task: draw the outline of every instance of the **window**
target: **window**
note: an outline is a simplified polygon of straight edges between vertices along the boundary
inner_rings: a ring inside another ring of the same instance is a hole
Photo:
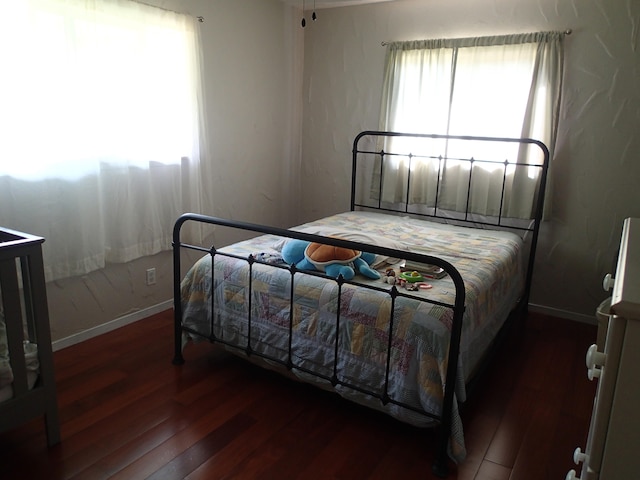
[[[533,34],[469,39],[396,42],[388,45],[380,129],[409,133],[426,133],[520,138],[525,137],[541,140],[552,150],[556,132],[562,71],[562,33],[541,33]],[[499,212],[500,204],[494,185],[501,185],[502,168],[499,172],[488,163],[478,163],[473,175],[471,212],[483,215],[505,215],[520,218],[530,218],[538,169],[523,171],[508,170],[512,187],[503,212]],[[408,197],[409,203],[426,204],[435,202],[435,198],[427,198],[429,179],[438,174],[436,162],[413,162],[410,186],[403,179],[408,178],[408,161],[397,159],[385,165],[382,201],[398,203]],[[514,160],[527,152],[519,151],[516,144],[503,146],[501,151],[495,151],[496,144],[464,142],[433,142],[433,152],[411,151],[412,145],[393,145],[393,151],[405,150],[414,155],[438,155],[446,152],[447,162],[441,175],[452,177],[458,175],[469,176],[468,163],[457,164],[454,158],[498,158]],[[466,208],[466,195],[444,188],[439,194],[438,202],[441,207],[455,211]]]
[[[200,198],[195,180],[201,156],[201,100],[196,23],[191,17],[127,0],[72,1],[60,0],[22,0],[3,4],[0,20],[0,60],[4,72],[0,79],[0,220],[7,227],[45,236],[44,252],[48,280],[81,274],[103,267],[107,261],[124,262],[170,248],[172,223],[183,210],[196,206]]]

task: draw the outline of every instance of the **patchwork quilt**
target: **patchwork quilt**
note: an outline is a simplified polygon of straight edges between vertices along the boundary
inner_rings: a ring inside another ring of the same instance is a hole
[[[382,404],[379,399],[358,392],[358,387],[376,392],[430,414],[440,415],[444,393],[450,330],[453,316],[452,308],[455,295],[453,283],[448,277],[427,280],[432,288],[418,291],[413,298],[397,297],[393,307],[388,291],[391,287],[381,281],[355,276],[360,285],[344,284],[339,297],[337,282],[300,272],[293,277],[279,259],[279,252],[287,239],[265,235],[217,250],[214,262],[209,254],[203,257],[187,273],[181,285],[183,324],[209,337],[212,333],[228,342],[246,347],[279,361],[290,361],[301,369],[291,370],[299,379],[333,389],[346,398],[386,412],[403,421],[419,426],[433,425],[432,418],[392,403]],[[521,238],[511,233],[455,226],[371,212],[346,212],[293,228],[300,231],[397,249],[398,258],[379,257],[374,265],[382,270],[391,265],[398,266],[403,262],[402,253],[408,251],[436,256],[453,264],[463,277],[466,291],[466,305],[455,392],[457,401],[465,400],[465,383],[521,295],[524,282]],[[465,450],[462,426],[455,403],[449,455],[458,463],[465,458]],[[329,380],[333,375],[356,388],[332,387]],[[248,255],[268,260],[269,264],[254,263],[249,269]],[[387,359],[390,319],[393,318],[390,359]],[[390,366],[388,381],[386,377],[387,360]],[[322,377],[307,375],[306,369]]]

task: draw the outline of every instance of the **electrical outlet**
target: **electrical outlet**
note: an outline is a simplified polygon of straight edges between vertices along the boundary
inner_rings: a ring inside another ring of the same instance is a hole
[[[154,268],[150,268],[146,270],[146,285],[152,285],[156,284],[156,269]]]

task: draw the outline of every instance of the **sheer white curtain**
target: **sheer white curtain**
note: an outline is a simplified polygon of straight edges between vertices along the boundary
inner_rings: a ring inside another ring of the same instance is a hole
[[[3,3],[0,13],[0,59],[3,69],[0,85],[0,223],[7,227],[45,236],[45,268],[49,280],[81,274],[103,267],[106,262],[125,262],[170,248],[172,224],[183,210],[199,210],[202,197],[199,178],[200,161],[205,155],[204,123],[197,25],[192,17],[126,0],[23,0]]]
[[[564,34],[554,32],[494,37],[400,42],[388,44],[381,114],[380,129],[399,132],[506,137],[529,137],[545,142],[552,153],[556,135],[562,76],[563,51],[562,46]],[[385,163],[382,202],[405,202],[434,206],[436,201],[433,185],[438,175],[443,176],[438,201],[439,208],[461,211],[466,208],[466,182],[460,180],[469,176],[468,163],[457,162],[451,158],[519,159],[531,162],[542,161],[542,155],[533,147],[518,148],[517,144],[503,145],[469,142],[447,142],[433,141],[427,148],[413,146],[410,141],[393,137],[385,149],[435,157],[441,155],[449,159],[442,165],[438,160],[412,159],[410,176],[408,158],[398,157]],[[512,167],[508,172],[502,215],[518,218],[530,218],[539,170]],[[471,212],[483,215],[499,215],[503,170],[479,163],[474,166],[470,203]]]

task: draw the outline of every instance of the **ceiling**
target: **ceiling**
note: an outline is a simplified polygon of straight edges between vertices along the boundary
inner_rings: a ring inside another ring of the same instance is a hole
[[[395,0],[280,0],[285,3],[302,8],[302,7],[304,1],[305,9],[310,9],[315,8],[315,9],[339,7],[344,6],[367,4],[393,1]]]

